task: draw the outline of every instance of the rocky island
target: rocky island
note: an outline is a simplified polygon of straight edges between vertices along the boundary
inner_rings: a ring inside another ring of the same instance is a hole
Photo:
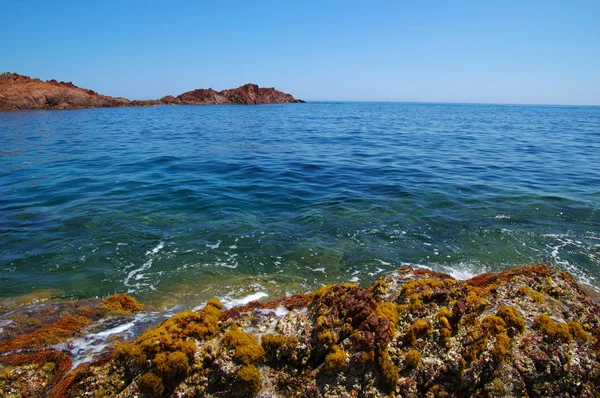
[[[590,397],[600,395],[600,308],[569,274],[541,264],[497,273],[487,273],[462,282],[444,274],[422,269],[401,268],[364,287],[349,283],[326,286],[313,293],[294,295],[265,303],[253,302],[238,308],[224,309],[218,299],[209,300],[201,309],[179,313],[129,339],[114,342],[85,361],[73,362],[73,348],[78,337],[112,327],[149,310],[124,293],[106,298],[74,301],[60,305],[50,302],[12,309],[0,309],[0,395],[7,397],[247,397],[382,397],[533,396]]]
[[[44,81],[15,73],[6,72],[0,75],[0,110],[54,109],[92,108],[111,107],[146,106],[165,104],[197,105],[202,104],[269,104],[300,103],[305,101],[295,99],[292,95],[270,88],[262,88],[250,83],[234,89],[225,90],[218,92],[212,89],[198,89],[184,93],[176,97],[172,96],[166,96],[159,100],[130,100],[120,97],[112,97],[99,94],[94,91],[78,87],[70,82],[59,82],[55,80]]]

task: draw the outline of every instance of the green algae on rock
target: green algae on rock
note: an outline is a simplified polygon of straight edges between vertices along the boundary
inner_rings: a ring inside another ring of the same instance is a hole
[[[41,380],[30,396],[118,396],[122,397],[161,396],[195,397],[296,396],[321,397],[376,396],[598,396],[600,392],[600,308],[573,280],[569,274],[543,265],[535,265],[458,281],[442,273],[403,268],[382,277],[367,288],[349,284],[329,285],[312,294],[291,296],[266,303],[253,302],[245,306],[224,311],[217,300],[210,300],[202,310],[181,313],[144,332],[135,340],[118,344],[95,360],[67,372],[64,363],[34,357],[18,359],[12,352],[0,359],[0,385],[4,394],[24,385],[27,376]],[[38,355],[65,355],[41,346],[35,349]]]

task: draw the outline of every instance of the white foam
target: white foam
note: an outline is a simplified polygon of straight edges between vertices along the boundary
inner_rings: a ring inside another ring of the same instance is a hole
[[[135,277],[137,281],[137,279],[136,275],[148,269],[152,266],[153,260],[149,259],[139,268],[137,268],[129,272],[129,273],[123,282],[125,286],[130,287],[134,287],[138,285],[140,284],[130,284],[130,280]]]
[[[255,311],[260,314],[264,315],[273,314],[277,317],[282,317],[288,314],[289,310],[288,309],[282,306],[280,306],[274,309],[256,309]]]
[[[268,297],[267,293],[260,291],[240,298],[234,299],[227,297],[221,298],[220,300],[225,308],[227,309],[247,304],[253,301],[256,301],[264,297]]]
[[[319,272],[326,273],[325,268],[312,268],[307,266],[306,268],[309,269],[314,272]]]
[[[462,262],[457,265],[449,266],[441,266],[441,272],[447,273],[454,278],[458,280],[467,280],[479,275],[490,271],[482,265],[474,263],[466,263]]]
[[[236,269],[238,266],[238,264],[237,263],[233,264],[231,264],[224,262],[217,262],[213,264],[216,266],[223,267],[232,269]]]
[[[152,267],[153,263],[154,257],[158,252],[164,248],[165,244],[161,241],[158,245],[151,250],[147,251],[146,254],[147,257],[151,257],[147,261],[143,263],[141,267],[131,270],[126,277],[122,283],[129,288],[128,293],[134,292],[143,288],[149,288],[152,290],[156,291],[156,288],[152,285],[148,283],[131,283],[132,279],[138,281],[149,278],[141,273],[145,271]]]
[[[381,268],[377,268],[375,272],[371,272],[367,275],[371,276],[374,276],[385,271],[385,270]]]
[[[449,271],[445,273],[447,273],[455,279],[460,280],[468,280],[479,274],[471,272],[465,269],[453,269],[451,270],[447,270]]]
[[[124,323],[103,331],[86,335],[55,346],[59,350],[68,350],[73,359],[72,368],[76,368],[79,364],[91,361],[107,347],[115,342],[109,337],[116,335],[125,336],[129,338],[134,337],[132,330],[136,323],[135,319],[132,321]]]
[[[205,245],[205,246],[212,249],[217,249],[220,245],[222,242],[219,240],[216,244],[212,245],[207,245],[209,244]]]
[[[164,248],[164,242],[160,242],[159,244],[150,251],[148,251],[146,252],[146,256],[151,255],[157,254],[160,250]]]

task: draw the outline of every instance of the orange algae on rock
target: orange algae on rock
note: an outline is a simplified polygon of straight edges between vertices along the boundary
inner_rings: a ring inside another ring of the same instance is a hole
[[[421,355],[419,351],[417,350],[412,349],[407,352],[404,358],[404,362],[407,367],[412,368],[416,367],[419,363],[421,359]]]
[[[87,326],[91,323],[90,319],[82,316],[65,316],[53,324],[46,326],[27,334],[17,336],[0,343],[0,352],[4,352],[27,348],[28,349],[39,348],[60,343],[65,341],[70,338],[78,336],[83,328]]]
[[[491,352],[496,362],[501,363],[504,358],[508,352],[510,347],[510,340],[509,336],[505,333],[501,333],[496,336],[496,342]]]
[[[329,372],[340,369],[345,365],[347,357],[346,353],[340,346],[335,345],[331,347],[330,353],[326,356],[325,361],[325,369]]]
[[[144,353],[138,345],[130,343],[121,343],[116,346],[114,353],[115,360],[126,362],[127,361],[132,361],[137,364],[140,365],[144,364],[147,358],[146,354]]]
[[[259,370],[253,364],[242,366],[235,376],[242,389],[252,394],[259,392],[262,386],[262,382]]]
[[[556,339],[564,343],[569,343],[573,339],[570,333],[569,326],[565,323],[558,323],[553,320],[550,316],[543,314],[534,318],[534,327],[540,330],[547,337],[552,340]]]
[[[428,335],[431,331],[431,326],[427,320],[419,319],[414,324],[409,327],[406,333],[405,338],[408,344],[414,345],[417,339],[417,338]]]
[[[515,328],[517,331],[522,333],[525,329],[526,323],[519,310],[514,306],[501,306],[498,310],[496,315],[504,320],[507,326]]]
[[[283,335],[264,334],[261,338],[261,345],[266,353],[276,357],[277,352],[290,350],[299,343],[298,339],[294,337],[290,337]]]
[[[235,325],[223,336],[223,342],[226,346],[235,349],[234,358],[241,363],[248,365],[262,358],[265,354],[265,352],[261,345],[258,344],[258,340],[254,335],[246,333],[241,330]]]
[[[143,305],[138,302],[132,297],[126,294],[116,294],[111,296],[104,298],[98,308],[102,312],[107,315],[128,315],[132,313],[137,312],[143,309]]]
[[[52,391],[56,384],[71,368],[72,360],[67,353],[51,350],[28,354],[21,354],[5,356],[0,356],[0,395],[10,397],[10,396],[21,397],[36,397],[46,396]]]
[[[378,363],[381,374],[382,380],[389,389],[393,390],[397,384],[400,378],[398,368],[391,360],[387,351],[378,353]]]
[[[210,300],[200,312],[187,311],[176,315],[171,318],[166,320],[153,329],[146,330],[135,342],[146,355],[151,356],[163,351],[174,351],[180,349],[183,343],[188,347],[182,351],[191,352],[191,345],[182,342],[182,339],[191,338],[202,340],[207,337],[215,335],[217,331],[221,305],[220,302]]]
[[[162,396],[164,391],[164,387],[161,378],[152,373],[145,373],[137,379],[137,384],[140,391],[145,396],[153,398],[157,398]]]
[[[166,391],[172,391],[177,382],[190,373],[191,369],[190,363],[194,360],[196,349],[196,341],[201,341],[217,333],[221,305],[218,300],[210,300],[200,312],[187,311],[176,315],[164,321],[154,328],[147,330],[140,335],[134,343],[122,343],[117,345],[113,355],[116,361],[137,367],[138,371],[144,367],[149,368],[161,382]],[[147,376],[148,381],[155,380],[152,376]]]
[[[481,326],[490,333],[496,334],[500,333],[506,329],[506,323],[500,316],[491,315],[481,320]]]
[[[529,296],[534,302],[539,303],[545,303],[545,299],[544,295],[534,290],[527,286],[522,286],[518,289],[518,293],[524,296]]]
[[[178,377],[187,375],[191,369],[189,365],[189,359],[187,355],[181,351],[173,351],[175,352],[164,353],[160,353],[156,355],[153,361],[153,365],[155,366],[157,371],[161,373],[165,379],[173,380]]]
[[[581,324],[573,321],[568,321],[567,324],[570,333],[573,338],[583,342],[588,342],[591,338],[590,334],[585,331]]]

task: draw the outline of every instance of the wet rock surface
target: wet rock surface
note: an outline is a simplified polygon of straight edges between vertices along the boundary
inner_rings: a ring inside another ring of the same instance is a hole
[[[6,72],[0,75],[0,110],[47,109],[98,108],[106,107],[149,106],[163,104],[273,104],[304,102],[294,99],[292,95],[281,92],[272,88],[260,88],[254,84],[247,84],[238,88],[217,92],[211,89],[200,89],[184,93],[176,97],[169,95],[157,100],[135,100],[131,101],[125,98],[105,96],[91,90],[80,88],[69,82],[59,82],[55,80],[44,81],[15,73]]]
[[[599,396],[600,366],[597,359],[600,348],[600,308],[566,273],[540,264],[497,273],[484,274],[465,281],[458,281],[447,275],[426,270],[403,268],[382,277],[367,288],[349,284],[330,285],[310,294],[296,295],[265,303],[255,302],[225,311],[217,299],[210,300],[201,310],[180,313],[132,338],[121,338],[94,355],[94,359],[74,366],[69,351],[60,349],[102,323],[137,316],[146,310],[124,295],[86,303],[90,314],[72,308],[65,314],[49,311],[53,315],[37,327],[24,328],[24,336],[35,336],[39,344],[33,345],[12,331],[0,337],[0,393],[6,396],[47,396],[54,397],[99,396],[139,397],[166,396],[188,397],[303,396],[309,397],[388,396],[406,397],[471,396]],[[87,318],[89,323],[72,329],[72,338],[56,332],[52,338],[38,332],[58,323],[66,316]],[[21,311],[1,314],[3,320],[21,316]],[[38,317],[40,305],[30,316]]]

